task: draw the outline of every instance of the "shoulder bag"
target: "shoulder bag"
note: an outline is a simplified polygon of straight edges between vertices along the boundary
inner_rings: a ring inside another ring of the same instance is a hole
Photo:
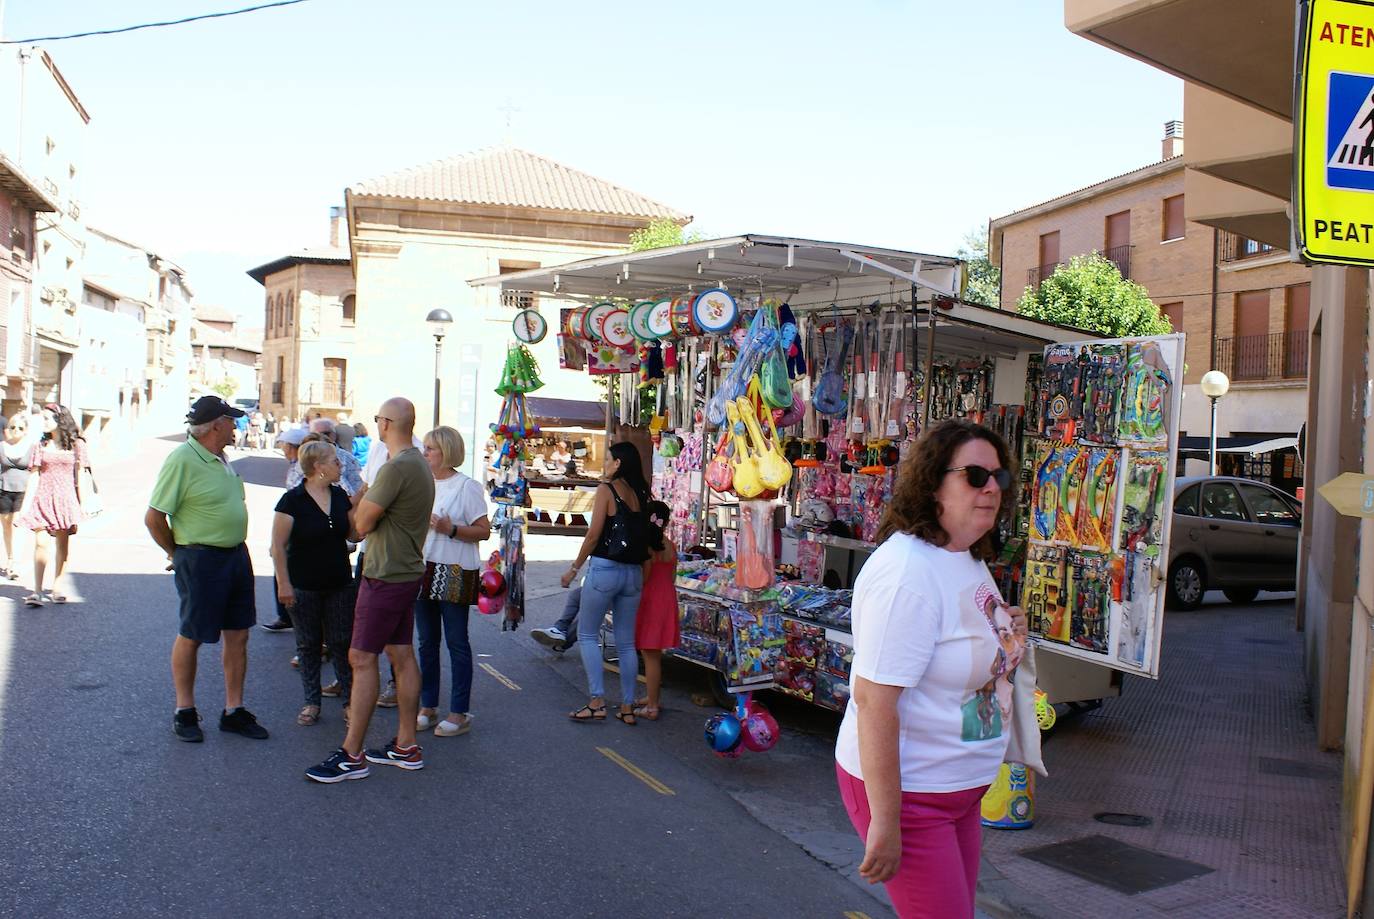
[[[618,493],[613,484],[608,484],[616,503],[616,513],[610,519],[602,536],[602,544],[609,560],[627,564],[640,564],[646,560],[648,542],[644,510],[633,511]]]
[[[432,600],[469,606],[477,602],[477,588],[479,572],[477,569],[465,569],[461,565],[435,562],[426,563],[427,597]],[[462,496],[461,490],[456,496],[457,502],[461,508]],[[461,525],[469,525],[471,521],[461,521],[454,520]]]

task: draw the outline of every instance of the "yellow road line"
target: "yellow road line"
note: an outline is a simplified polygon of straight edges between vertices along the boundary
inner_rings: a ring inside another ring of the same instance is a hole
[[[495,679],[511,690],[516,691],[520,691],[521,687],[486,662],[479,662],[478,666],[490,674]]]
[[[670,788],[627,760],[615,751],[605,747],[596,747],[598,751],[641,781],[654,791],[662,795],[674,796],[675,792]]]
[[[619,675],[620,671],[618,664],[609,662],[603,661],[604,668]],[[647,684],[646,678],[641,674],[637,674],[636,678],[637,682]]]
[[[870,919],[870,917],[865,913],[858,911],[847,911],[843,914],[845,919]]]

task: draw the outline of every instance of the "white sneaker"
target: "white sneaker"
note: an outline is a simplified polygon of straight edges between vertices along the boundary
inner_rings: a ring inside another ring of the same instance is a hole
[[[539,643],[547,647],[556,648],[567,641],[567,635],[555,625],[547,628],[531,630],[531,636]]]

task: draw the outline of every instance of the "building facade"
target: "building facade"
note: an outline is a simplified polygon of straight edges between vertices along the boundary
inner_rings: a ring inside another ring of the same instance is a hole
[[[56,213],[59,205],[4,154],[0,152],[0,364],[3,389],[0,393],[0,409],[6,417],[29,404],[32,394],[32,366],[29,362],[31,334],[29,319],[34,301],[36,213]]]
[[[1341,515],[1317,490],[1346,471],[1374,477],[1374,441],[1369,368],[1374,362],[1374,312],[1371,308],[1371,273],[1366,268],[1313,267],[1307,316],[1308,398],[1304,438],[1306,495],[1299,552],[1297,626],[1304,633],[1306,677],[1320,745],[1344,752],[1343,839],[1346,849],[1351,914],[1374,915],[1370,831],[1374,785],[1374,647],[1374,521]],[[1184,117],[1190,128],[1185,177],[1187,219],[1273,246],[1286,256],[1290,240],[1289,202],[1293,172],[1294,37],[1296,4],[1279,0],[1257,0],[1241,5],[1187,0],[1064,0],[1065,23],[1072,32],[1184,79]]]
[[[586,374],[560,371],[554,333],[560,302],[502,296],[493,290],[470,288],[469,279],[624,251],[633,232],[660,218],[686,224],[691,217],[639,194],[520,149],[504,146],[431,163],[356,184],[345,191],[348,236],[356,285],[356,369],[350,383],[359,415],[369,417],[386,397],[403,394],[414,400],[422,427],[434,419],[434,379],[441,380],[439,421],[455,426],[469,441],[469,468],[481,452],[474,445],[485,443],[488,424],[496,420],[500,399],[494,392],[512,335],[511,321],[521,308],[538,308],[550,322],[550,335],[532,348],[547,386],[541,393],[571,399],[604,400],[604,392]],[[425,317],[435,308],[445,308],[453,317],[439,355]]]
[[[1206,371],[1219,368],[1231,378],[1231,390],[1218,404],[1217,435],[1229,450],[1219,456],[1219,471],[1264,480],[1293,493],[1302,485],[1303,468],[1295,446],[1307,409],[1307,329],[1311,271],[1265,243],[1188,220],[1182,122],[1168,123],[1161,161],[991,221],[988,255],[1002,269],[1001,308],[1015,310],[1019,298],[1075,256],[1097,251],[1116,264],[1123,276],[1142,285],[1175,328],[1187,335],[1182,428],[1187,462],[1179,468],[1188,475],[1206,473],[1205,444],[1211,429],[1210,403],[1197,385]],[[1283,446],[1251,454],[1248,447]]]
[[[193,308],[193,319],[190,330],[191,358],[191,380],[193,395],[213,393],[232,399],[259,399],[262,338],[262,329],[242,327],[236,314],[225,308],[197,303]]]

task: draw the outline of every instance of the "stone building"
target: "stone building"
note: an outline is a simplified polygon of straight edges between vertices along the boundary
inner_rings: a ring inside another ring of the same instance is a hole
[[[1262,479],[1292,492],[1302,485],[1303,466],[1296,450],[1296,436],[1307,414],[1307,336],[1311,269],[1290,261],[1286,251],[1236,232],[1188,220],[1182,122],[1168,122],[1160,161],[990,221],[989,259],[1002,270],[1001,308],[1013,310],[1025,290],[1036,286],[1074,256],[1097,251],[1115,263],[1124,276],[1142,285],[1174,326],[1187,334],[1182,431],[1188,474],[1205,473],[1206,442],[1210,432],[1210,404],[1197,385],[1208,369],[1221,369],[1231,380],[1231,391],[1218,403],[1217,432],[1223,451],[1219,465],[1227,472]],[[1276,448],[1250,453],[1251,447]]]
[[[197,303],[193,308],[193,320],[190,331],[191,359],[191,380],[195,395],[216,392],[227,386],[232,386],[226,397],[232,399],[259,399],[259,376],[262,340],[262,329],[243,327],[235,313],[222,307]]]

